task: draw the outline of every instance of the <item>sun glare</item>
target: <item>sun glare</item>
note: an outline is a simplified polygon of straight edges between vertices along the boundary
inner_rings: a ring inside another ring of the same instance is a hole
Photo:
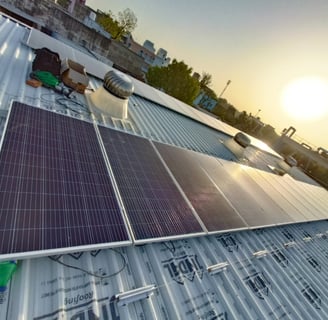
[[[328,83],[322,79],[317,77],[303,77],[295,80],[288,84],[283,91],[282,96],[282,104],[285,111],[291,116],[296,119],[303,120],[313,120],[321,117],[328,113]]]

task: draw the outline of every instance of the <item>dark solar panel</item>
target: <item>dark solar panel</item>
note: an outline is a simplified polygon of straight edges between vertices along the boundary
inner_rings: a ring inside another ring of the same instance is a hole
[[[248,224],[253,227],[271,225],[279,223],[285,223],[294,221],[276,204],[275,204],[271,198],[251,179],[247,175],[239,164],[222,160],[221,161],[221,165],[218,161],[218,165],[212,168],[206,168],[206,170],[213,180],[218,186]],[[252,168],[248,168],[249,170],[253,170]]]
[[[137,240],[146,239],[157,238],[203,232],[200,225],[159,158],[151,144],[148,140],[99,126],[99,129],[115,178],[133,230]]]
[[[17,103],[13,103],[0,154],[0,254],[11,253],[99,244],[130,240],[112,186],[101,150],[97,141],[96,133],[92,124],[44,110]]]
[[[188,198],[206,227],[210,231],[217,231],[221,230],[242,228],[247,226],[236,211],[232,207],[220,191],[206,174],[203,169],[212,165],[218,166],[218,162],[212,157],[200,154],[187,150],[166,145],[159,143],[154,143],[172,173]]]

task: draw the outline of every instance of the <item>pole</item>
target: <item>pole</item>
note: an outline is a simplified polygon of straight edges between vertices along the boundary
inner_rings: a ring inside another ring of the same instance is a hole
[[[258,109],[258,110],[254,117],[257,117],[258,115],[261,111],[261,109]]]
[[[218,98],[220,99],[223,94],[226,90],[229,85],[230,85],[231,81],[232,80],[228,80],[224,88],[220,94]]]

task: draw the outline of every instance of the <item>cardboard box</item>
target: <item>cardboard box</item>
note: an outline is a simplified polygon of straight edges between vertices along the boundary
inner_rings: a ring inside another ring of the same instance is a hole
[[[85,67],[76,62],[73,61],[69,59],[63,59],[61,65],[61,78],[63,83],[67,86],[77,91],[78,92],[83,94],[85,90],[89,83],[89,79],[86,73]]]

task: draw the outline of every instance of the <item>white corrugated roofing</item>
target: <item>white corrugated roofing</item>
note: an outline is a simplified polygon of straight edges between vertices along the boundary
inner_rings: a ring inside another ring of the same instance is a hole
[[[0,319],[206,319],[326,319],[328,315],[327,298],[328,225],[325,214],[328,200],[327,191],[322,188],[298,182],[287,176],[281,177],[249,168],[254,173],[252,177],[277,206],[299,216],[308,215],[314,222],[261,229],[240,231],[180,240],[40,258],[19,261],[17,270],[5,291],[0,294]],[[138,134],[155,140],[230,160],[237,160],[220,142],[235,132],[230,127],[196,111],[177,101],[171,100],[156,90],[149,90],[141,83],[129,102],[129,117],[127,121],[104,118],[104,123],[117,129]],[[32,51],[24,42],[31,30],[0,16],[0,128],[2,133],[8,108],[12,100],[76,115],[74,111],[69,111],[58,104],[57,95],[44,88],[35,89],[25,85],[34,55]],[[152,284],[157,288],[149,298],[123,305],[118,303],[117,294],[143,287]],[[275,160],[269,155],[250,149],[251,157],[257,158],[254,164],[264,167]],[[226,269],[214,274],[207,271],[208,267],[226,262]],[[227,170],[241,170],[240,165],[222,161]],[[91,86],[94,90],[101,84],[97,79],[91,79]],[[179,113],[160,106],[173,103],[171,108]],[[200,122],[215,122],[205,127]],[[86,103],[82,96],[77,96],[80,102]],[[89,117],[83,113],[79,117]],[[69,106],[74,109],[76,105]]]
[[[328,223],[324,221],[283,227],[234,233],[131,247],[94,251],[68,255],[25,260],[18,263],[18,268],[7,290],[3,295],[0,306],[0,319],[212,319],[326,319],[328,314],[327,299],[327,264],[328,254],[327,237]],[[115,294],[154,284],[156,291],[148,298],[123,306],[118,306]],[[215,274],[210,274],[206,268],[227,261],[227,269]],[[257,258],[255,253],[264,250],[265,254]]]

